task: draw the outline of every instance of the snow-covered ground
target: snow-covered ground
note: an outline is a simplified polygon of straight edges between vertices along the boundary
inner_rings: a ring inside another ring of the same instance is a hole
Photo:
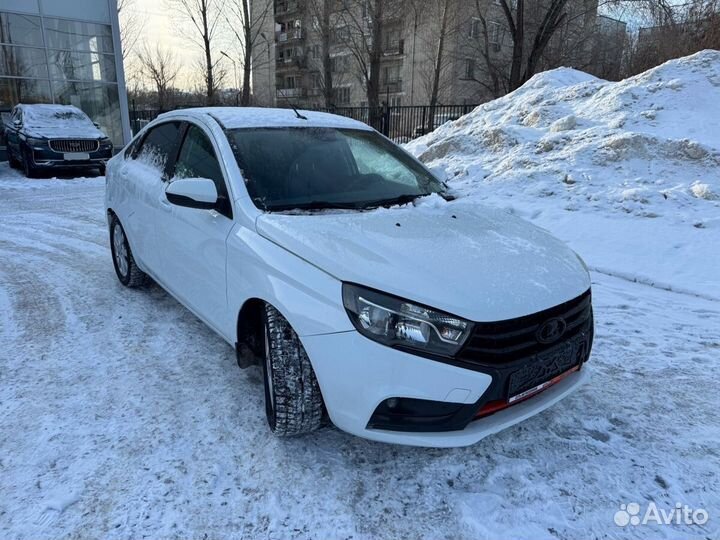
[[[468,115],[408,145],[409,150],[441,174],[445,174],[456,192],[488,204],[503,207],[544,227],[573,246],[595,270],[705,297],[720,300],[720,97],[720,51],[706,51],[687,58],[676,60],[620,83],[607,82],[568,68],[541,73],[514,93],[481,106]]]
[[[452,187],[465,196],[512,209],[570,241],[594,267],[593,280],[597,332],[589,384],[554,408],[469,448],[444,450],[390,446],[358,439],[331,428],[301,439],[283,440],[271,436],[264,420],[259,370],[238,370],[231,348],[161,289],[126,290],[117,282],[112,268],[102,205],[104,180],[27,180],[0,164],[0,538],[304,538],[561,539],[592,538],[703,539],[720,537],[720,392],[720,287],[717,282],[719,203],[697,193],[720,193],[716,168],[718,104],[700,90],[720,61],[707,53],[622,85],[610,85],[567,70],[540,75],[513,98],[504,98],[412,145],[435,169],[450,171]],[[668,512],[678,503],[706,510],[711,518],[705,525],[616,525],[613,519],[621,504],[639,503],[643,511],[651,501]],[[696,159],[660,155],[658,149],[698,148],[676,141],[696,129],[694,141],[708,153]],[[620,157],[601,161],[608,140],[626,141],[625,133],[643,134],[644,155],[623,141],[609,147]],[[656,99],[655,125],[634,115],[633,102],[647,111]],[[626,103],[625,128],[608,125]],[[592,94],[606,94],[608,104],[596,100],[597,115],[589,113]],[[644,87],[658,83],[653,99]],[[544,140],[555,147],[536,153]],[[622,190],[639,189],[636,199]],[[692,186],[707,183],[706,192]]]

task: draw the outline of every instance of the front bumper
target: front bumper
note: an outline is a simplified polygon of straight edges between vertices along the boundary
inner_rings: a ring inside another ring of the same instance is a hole
[[[478,419],[473,419],[489,396],[496,396],[497,390],[493,375],[425,358],[380,345],[353,331],[328,335],[303,337],[303,342],[315,370],[330,418],[338,428],[358,436],[383,442],[432,447],[452,447],[472,445],[487,436],[507,428],[544,410],[568,395],[586,380],[588,375],[585,369],[574,371],[541,392],[500,411]],[[452,413],[454,403],[463,418],[454,430],[449,430],[446,422],[440,432],[424,429],[409,431],[394,431],[372,428],[371,419],[381,405],[392,397],[445,403]]]
[[[48,146],[44,145],[31,148],[32,159],[33,163],[36,167],[59,168],[91,168],[103,166],[112,158],[113,154],[112,147],[100,147],[96,151],[88,153],[88,159],[78,160],[67,160],[64,153],[54,151]]]

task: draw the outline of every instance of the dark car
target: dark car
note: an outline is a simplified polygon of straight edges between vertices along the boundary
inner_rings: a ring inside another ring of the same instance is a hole
[[[106,163],[113,156],[113,143],[85,113],[75,106],[47,104],[38,104],[28,105],[20,104],[14,107],[4,127],[9,162],[11,166],[18,168],[22,167],[27,177],[32,177],[42,170],[58,168],[95,169],[104,175]]]

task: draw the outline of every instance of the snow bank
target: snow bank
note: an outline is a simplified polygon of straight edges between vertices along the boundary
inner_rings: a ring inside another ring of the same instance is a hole
[[[406,146],[409,150],[441,175],[446,175],[457,194],[502,207],[536,222],[570,243],[594,269],[680,291],[720,298],[720,184],[720,51],[705,51],[673,61],[621,82],[607,82],[566,67],[537,75],[515,92],[481,106],[469,114]]]

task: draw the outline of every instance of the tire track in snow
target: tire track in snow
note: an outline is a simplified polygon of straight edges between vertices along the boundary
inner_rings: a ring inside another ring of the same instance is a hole
[[[656,289],[715,302],[720,302],[720,298],[712,295],[705,294],[664,283],[658,282],[649,277],[640,276],[636,275],[593,266],[589,267],[591,271],[608,276],[624,280],[628,282],[648,286]]]

